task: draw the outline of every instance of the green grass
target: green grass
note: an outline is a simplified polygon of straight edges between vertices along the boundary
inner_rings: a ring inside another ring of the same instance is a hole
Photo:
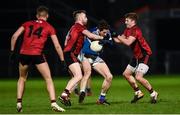
[[[126,80],[121,77],[123,76],[115,76],[113,80],[111,88],[108,93],[107,98],[111,104],[110,106],[98,105],[95,103],[99,95],[103,78],[95,76],[92,77],[92,87],[93,95],[85,98],[84,104],[78,104],[78,97],[73,94],[71,95],[72,105],[71,107],[65,107],[58,101],[59,104],[67,110],[62,114],[82,114],[86,113],[103,114],[141,114],[139,113],[146,114],[150,114],[154,113],[163,114],[180,114],[180,76],[176,75],[166,76],[157,75],[159,76],[148,76],[146,77],[157,91],[159,92],[159,100],[157,104],[150,104],[150,97],[148,92],[142,87],[141,88],[145,94],[144,98],[135,104],[130,104],[130,100],[131,100],[133,96],[133,92]],[[45,83],[40,76],[38,79],[28,79],[26,84],[26,88],[23,100],[23,114],[30,114],[34,113],[38,114],[58,114],[55,112],[51,111],[49,99]],[[11,114],[16,113],[16,84],[17,80],[13,80],[7,79],[9,80],[0,80],[0,114],[7,114],[5,113]],[[56,91],[56,95],[60,94],[63,90],[68,80],[61,77],[55,77],[54,80]]]

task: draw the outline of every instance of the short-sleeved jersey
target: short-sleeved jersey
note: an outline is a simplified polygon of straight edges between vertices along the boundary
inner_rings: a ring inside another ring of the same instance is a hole
[[[133,26],[132,28],[126,28],[123,34],[127,37],[132,36],[136,38],[136,39],[130,46],[133,51],[134,56],[136,59],[140,59],[141,58],[145,55],[151,55],[152,53],[151,49],[145,39],[142,35],[141,29],[137,26]]]
[[[87,36],[84,41],[83,48],[82,49],[82,53],[85,54],[97,56],[101,54],[99,53],[102,51],[96,52],[92,50],[91,49],[90,47],[92,40],[90,40]],[[94,34],[99,35],[99,31],[97,27],[95,27],[89,30],[89,31],[93,33]],[[112,36],[111,35],[110,32],[106,33],[110,35],[108,36]],[[110,41],[112,41],[112,38],[110,37],[109,40]],[[103,48],[102,47],[102,49],[103,49]]]
[[[54,28],[47,22],[43,20],[34,20],[32,21],[28,21],[21,25],[23,26],[25,30],[24,31],[24,36],[22,44],[20,51],[20,54],[31,55],[41,55],[43,49],[46,41],[47,41],[48,36],[55,35],[56,33]]]
[[[84,36],[85,37],[82,32],[86,29],[86,27],[78,23],[75,23],[71,28],[68,33],[66,37],[65,43],[64,52],[72,52],[77,56],[80,52],[82,48],[84,40]]]

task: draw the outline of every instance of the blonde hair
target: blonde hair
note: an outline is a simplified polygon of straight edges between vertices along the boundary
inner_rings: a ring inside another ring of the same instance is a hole
[[[84,10],[77,10],[73,12],[73,17],[75,21],[76,21],[79,14],[82,13],[86,14],[86,11]]]
[[[132,12],[130,13],[125,14],[125,16],[123,17],[131,19],[135,21],[137,24],[138,16],[136,13]]]
[[[45,6],[39,6],[36,11],[37,15],[37,16],[42,17],[46,17],[48,15],[49,9]]]

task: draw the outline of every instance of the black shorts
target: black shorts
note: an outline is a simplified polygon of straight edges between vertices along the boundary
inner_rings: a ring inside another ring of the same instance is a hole
[[[130,65],[133,67],[136,67],[139,63],[143,63],[147,65],[150,65],[148,64],[149,60],[149,57],[151,56],[148,55],[144,55],[146,56],[141,57],[143,58],[137,59],[134,57],[132,58],[129,64]]]
[[[74,63],[78,62],[77,56],[72,52],[64,52],[64,55],[65,61],[67,65],[68,66]]]
[[[33,64],[31,65],[40,64],[46,62],[46,59],[44,55],[43,54],[41,55],[28,55],[20,54],[19,58],[19,62],[23,65],[29,65]]]

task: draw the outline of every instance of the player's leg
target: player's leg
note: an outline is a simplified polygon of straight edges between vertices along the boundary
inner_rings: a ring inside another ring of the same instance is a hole
[[[77,82],[73,88],[70,89],[72,90],[69,90],[70,95],[74,90],[75,94],[75,95],[79,96],[79,88],[78,90],[79,81],[78,84]],[[74,77],[70,70],[68,68],[68,71],[71,77]],[[75,93],[75,91],[76,91],[76,92]]]
[[[87,82],[91,74],[91,65],[88,60],[89,59],[85,59],[81,62],[82,66],[82,67],[84,74],[81,80],[80,85],[80,92],[79,99],[79,103],[82,103],[85,97],[86,93],[86,88]]]
[[[74,90],[75,94],[75,95],[79,96],[79,88],[78,90],[79,81],[78,84],[77,82],[73,88],[70,89],[72,90],[69,90],[70,95]],[[74,77],[71,71],[68,69],[68,71],[71,77]]]
[[[106,101],[105,97],[107,93],[107,92],[109,89],[111,85],[113,76],[112,75],[107,65],[105,65],[107,64],[103,62],[101,63],[97,63],[97,64],[93,66],[93,70],[94,69],[105,78],[104,79],[102,86],[101,92],[97,103],[100,104],[108,104],[108,105],[110,104]]]
[[[87,82],[86,89],[86,96],[92,96],[91,85],[91,78],[90,76]]]
[[[24,92],[25,84],[27,78],[28,72],[28,65],[22,65],[20,62],[19,64],[19,78],[17,84],[17,110],[18,112],[22,112],[22,100]]]
[[[69,100],[70,92],[75,85],[82,79],[82,72],[80,66],[81,65],[77,62],[75,63],[74,63],[70,65],[69,64],[69,69],[74,77],[71,78],[68,83],[65,89],[62,94],[61,93],[60,99],[63,104],[67,106],[71,106],[70,99]]]
[[[49,98],[50,96],[52,110],[60,112],[66,111],[58,105],[57,105],[56,101],[55,90],[53,81],[51,75],[50,69],[47,62],[43,62],[45,63],[36,64],[36,66],[38,70],[41,74],[45,80],[47,88],[48,94],[49,92]]]
[[[74,77],[72,77],[70,81],[68,83],[66,87],[67,90],[71,90],[82,78],[82,72],[80,66],[81,65],[77,62],[72,64],[69,66],[69,68],[72,73]]]
[[[80,83],[78,83],[71,89],[70,93],[72,93],[74,90],[75,95],[78,96],[80,95],[79,89],[79,85],[78,84]]]
[[[123,73],[123,75],[133,89],[135,93],[134,97],[131,101],[131,103],[135,103],[136,102],[144,96],[144,95],[139,88],[137,84],[135,79],[132,74],[135,72],[136,66],[136,59],[133,58],[130,63],[129,65],[128,63],[128,65]]]
[[[76,56],[73,52],[65,52],[64,55],[66,63],[67,64],[72,77],[67,84],[66,88],[64,90],[59,98],[62,104],[66,105],[67,106],[71,106],[70,97],[70,92],[72,92],[72,90],[75,86],[82,78],[82,73],[80,65],[78,62],[78,60]]]
[[[136,71],[136,76],[135,77],[139,83],[140,82],[149,92],[151,97],[151,103],[156,103],[157,101],[158,93],[155,91],[153,89],[151,85],[148,80],[144,78],[144,76],[148,70],[149,69],[148,65],[144,64],[145,63],[140,63],[138,66],[137,70]]]

